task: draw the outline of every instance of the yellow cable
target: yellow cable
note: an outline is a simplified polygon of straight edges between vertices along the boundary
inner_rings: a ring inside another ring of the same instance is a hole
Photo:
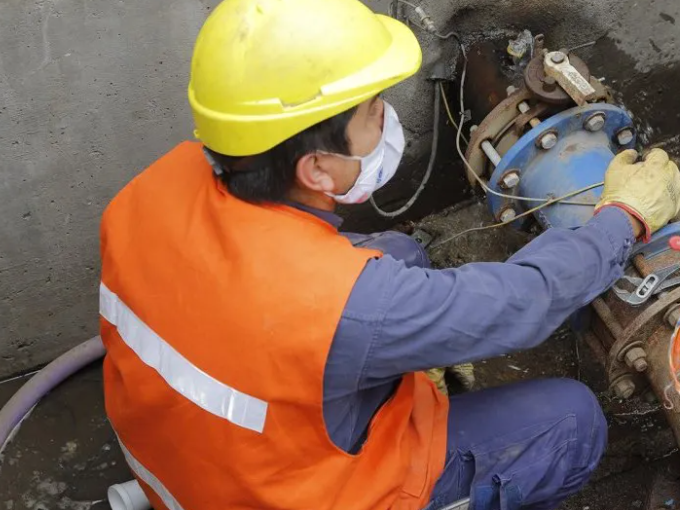
[[[554,199],[550,199],[545,203],[528,210],[518,215],[510,221],[487,226],[468,229],[440,241],[435,242],[432,246],[432,250],[468,233],[498,228],[512,223],[517,220],[530,215],[549,206],[550,206],[576,195],[603,185],[605,182],[600,182],[587,187],[574,191]]]
[[[451,112],[448,102],[447,97],[442,84],[440,82],[440,91],[443,101],[449,120],[454,127],[458,131],[462,131],[458,124],[455,120]],[[466,145],[469,145],[469,142],[465,136],[461,135],[463,139],[466,143]]]

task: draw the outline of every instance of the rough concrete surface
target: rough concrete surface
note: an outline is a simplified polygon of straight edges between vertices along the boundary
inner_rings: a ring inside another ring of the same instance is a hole
[[[0,375],[14,373],[48,361],[71,346],[97,333],[98,229],[100,213],[112,196],[134,175],[177,142],[191,136],[190,113],[185,100],[191,50],[196,33],[214,1],[180,0],[111,1],[107,0],[3,0],[0,9],[0,203]]]

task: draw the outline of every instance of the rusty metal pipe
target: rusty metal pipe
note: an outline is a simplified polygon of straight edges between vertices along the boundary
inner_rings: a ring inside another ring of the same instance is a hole
[[[583,339],[588,345],[592,352],[596,360],[604,367],[606,366],[607,362],[607,357],[606,352],[600,341],[596,335],[590,331],[588,331],[582,335],[580,335]]]
[[[602,298],[598,297],[593,301],[592,306],[603,322],[611,334],[614,340],[618,340],[623,334],[623,328],[614,315],[612,311]]]

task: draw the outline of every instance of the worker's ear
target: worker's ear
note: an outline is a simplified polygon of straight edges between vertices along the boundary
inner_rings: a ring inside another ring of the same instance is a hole
[[[342,193],[342,184],[343,179],[339,179],[343,172],[346,162],[342,159],[330,154],[318,153],[312,153],[302,156],[298,161],[296,167],[296,175],[299,186],[309,190],[327,193]]]

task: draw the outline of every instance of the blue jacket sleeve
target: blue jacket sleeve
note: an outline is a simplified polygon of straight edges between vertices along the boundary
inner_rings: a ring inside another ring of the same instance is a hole
[[[532,347],[541,343],[574,312],[588,303],[608,288],[620,277],[634,240],[632,228],[626,216],[616,208],[607,208],[583,227],[573,230],[551,229],[534,240],[504,263],[473,263],[454,269],[436,270],[408,266],[388,255],[379,260],[370,260],[355,286],[333,342],[358,342],[356,354],[361,356],[361,372],[357,385],[359,389],[378,385],[405,373],[477,360]]]

